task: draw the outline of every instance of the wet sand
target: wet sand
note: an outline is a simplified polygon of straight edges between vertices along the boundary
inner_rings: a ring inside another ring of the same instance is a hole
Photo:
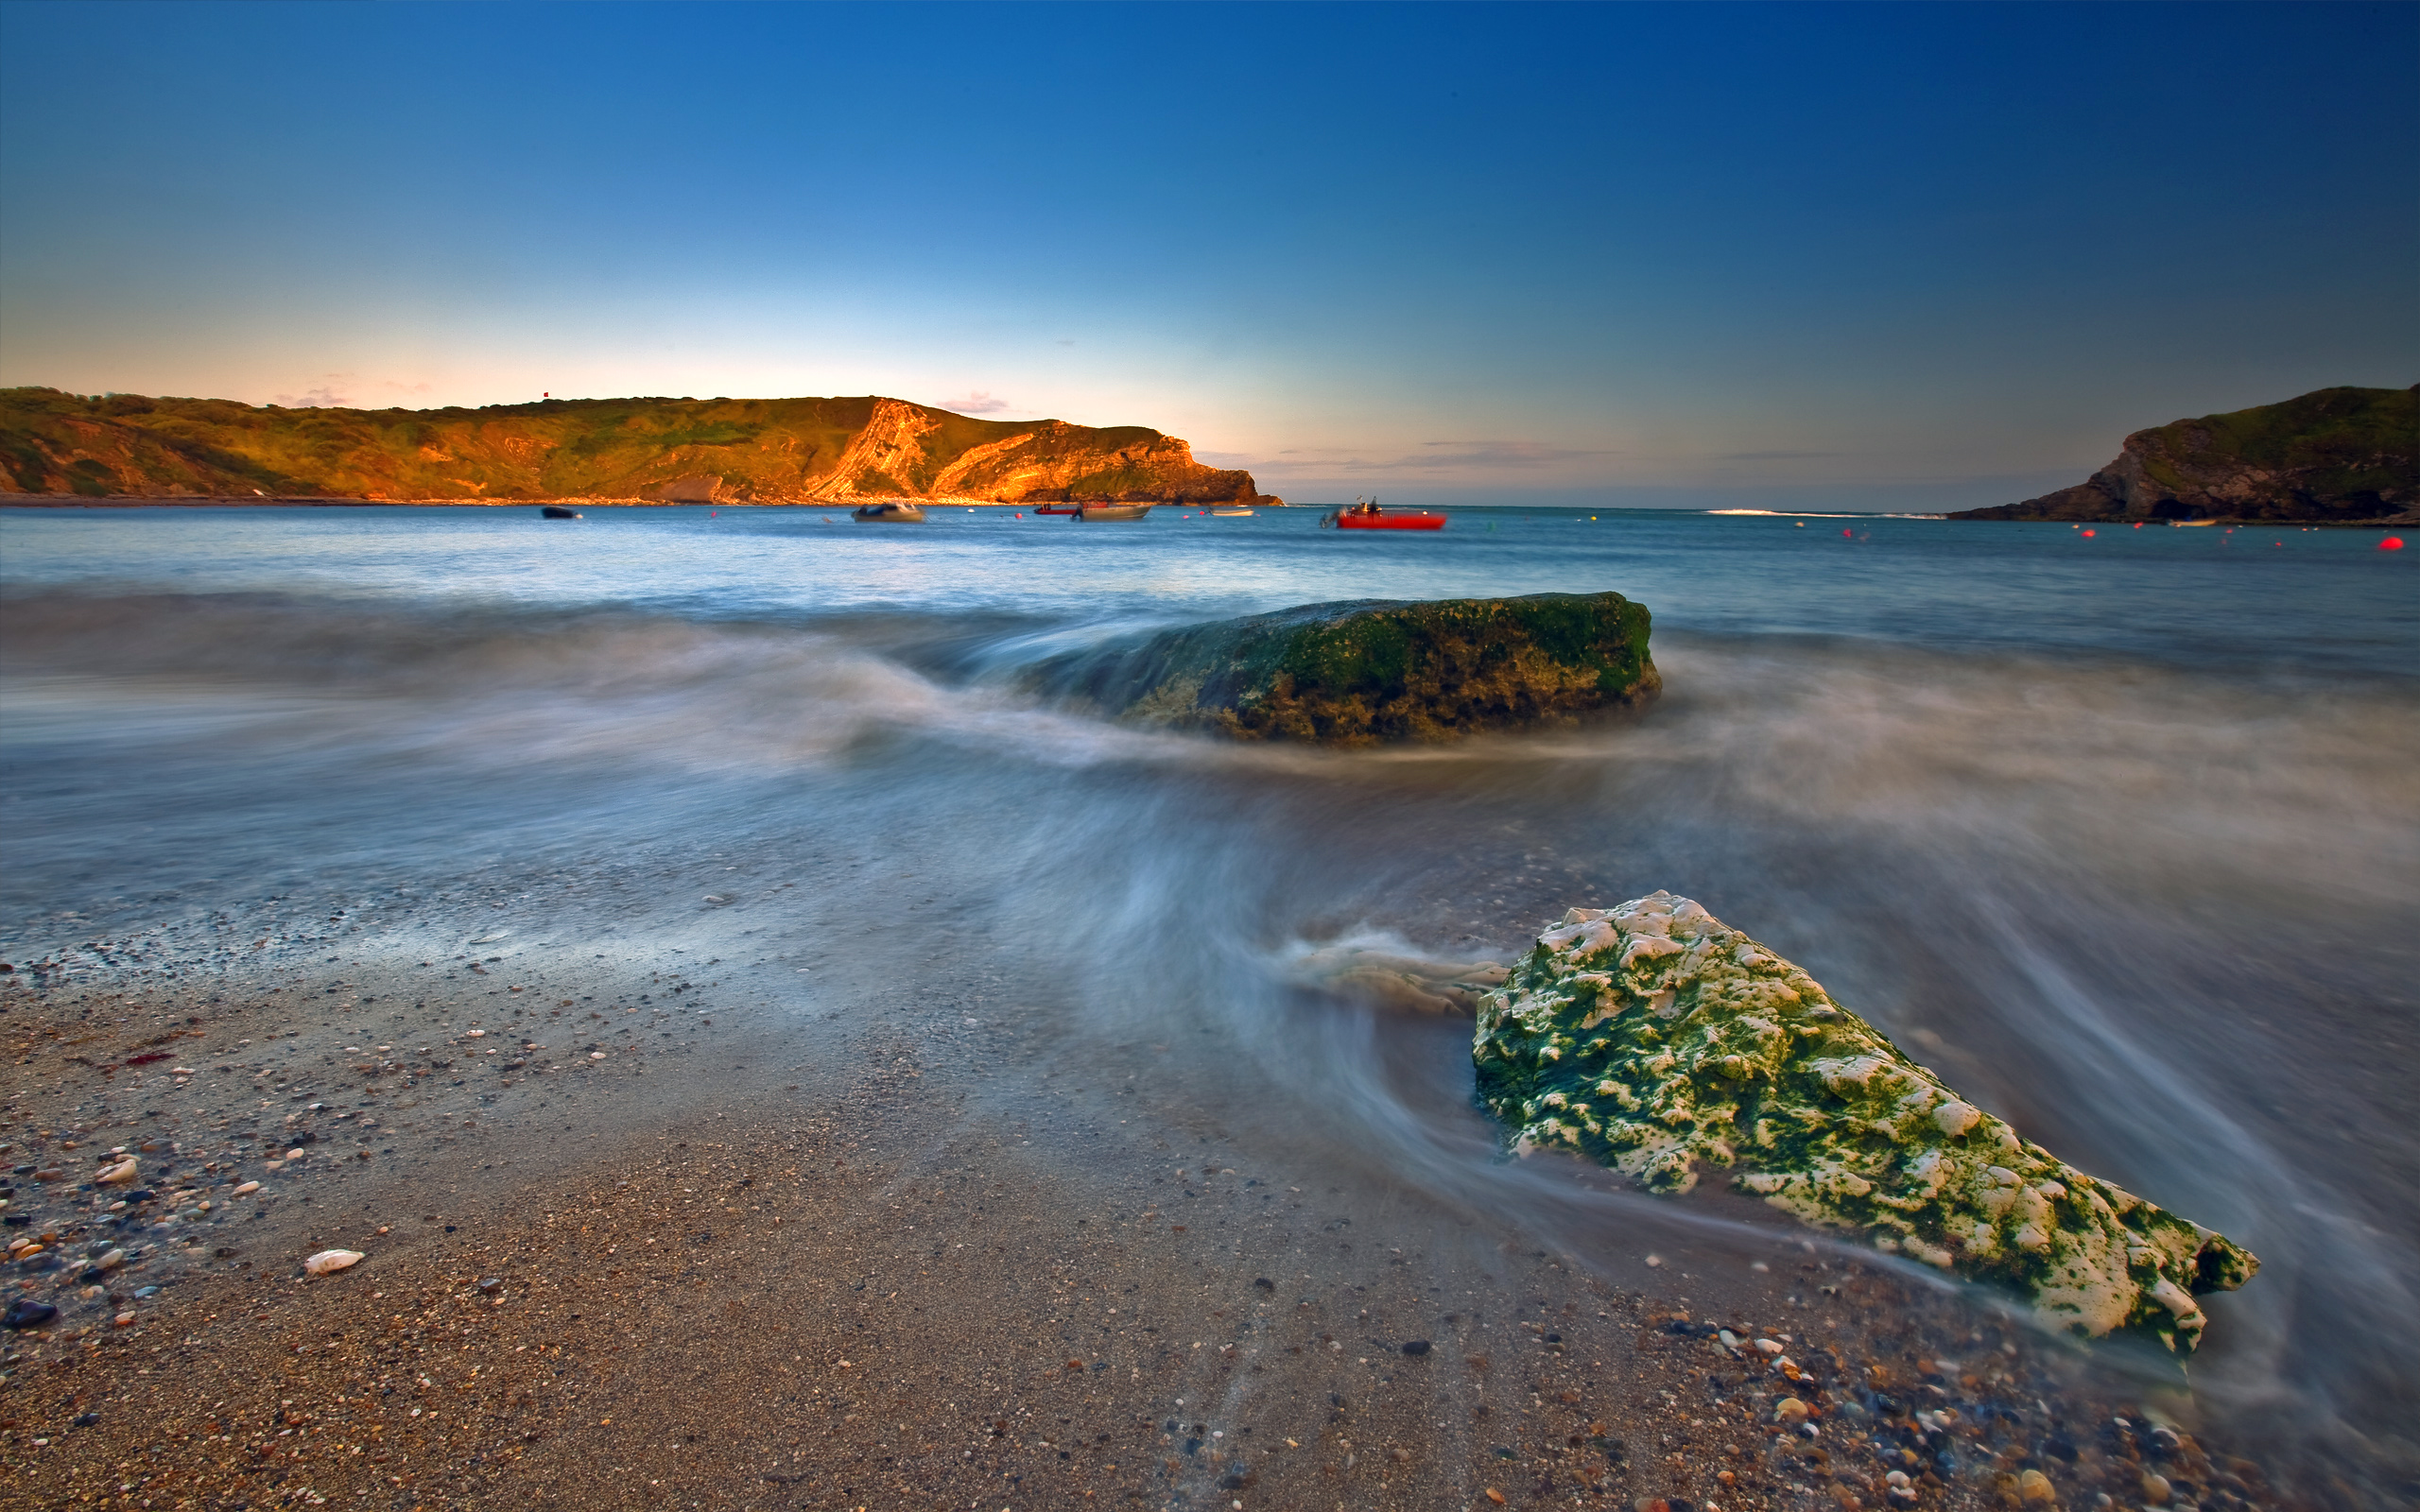
[[[59,1306],[58,1318],[10,1334],[0,1398],[0,1466],[20,1505],[836,1507],[1412,1507],[1684,1503],[1713,1508],[2146,1504],[2145,1471],[2164,1474],[2173,1506],[2361,1504],[2348,1488],[2275,1492],[2256,1467],[2196,1437],[2189,1398],[2127,1392],[2085,1352],[1781,1228],[1751,1269],[1736,1240],[1566,1252],[1390,1180],[1257,1138],[1250,1098],[1165,1065],[1167,1046],[1119,1046],[1053,1085],[1057,1026],[977,951],[901,979],[886,954],[837,943],[885,926],[825,893],[831,950],[752,959],[739,914],[712,905],[680,948],[615,936],[601,914],[461,948],[463,898],[441,909],[394,894],[120,932],[62,922],[81,944],[5,975],[10,1239],[38,1238],[47,1254],[7,1267],[11,1293]],[[122,1145],[142,1162],[136,1184],[92,1185],[101,1156]],[[302,1260],[330,1246],[364,1254],[349,1270],[308,1277]]]

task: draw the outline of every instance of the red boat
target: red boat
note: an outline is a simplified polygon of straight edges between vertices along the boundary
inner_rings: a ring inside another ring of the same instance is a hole
[[[1436,530],[1443,528],[1447,519],[1444,515],[1423,512],[1384,512],[1374,496],[1366,502],[1357,498],[1353,506],[1343,507],[1322,519],[1321,526],[1343,529],[1406,530]]]
[[[1033,512],[1038,515],[1063,515],[1072,516],[1080,512],[1080,507],[1073,504],[1045,504],[1033,506]]]

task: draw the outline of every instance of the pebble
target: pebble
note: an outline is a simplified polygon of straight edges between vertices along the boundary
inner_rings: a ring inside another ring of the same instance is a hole
[[[1422,1356],[1427,1354],[1432,1347],[1430,1342],[1426,1340],[1412,1340],[1402,1345],[1402,1352],[1409,1356]]]
[[[126,1251],[122,1248],[112,1247],[92,1262],[92,1269],[97,1273],[105,1273],[115,1269],[124,1264],[128,1257]]]
[[[2140,1486],[2144,1502],[2151,1505],[2161,1505],[2167,1503],[2172,1489],[2168,1480],[2157,1473],[2146,1471],[2141,1478]]]
[[[304,1262],[304,1267],[311,1275],[323,1276],[351,1267],[365,1258],[363,1253],[345,1249],[327,1249],[310,1256]]]
[[[297,1147],[289,1150],[285,1158],[288,1162],[300,1160],[304,1158],[305,1152],[302,1148]]]
[[[255,1180],[244,1182],[233,1189],[233,1194],[236,1196],[243,1196],[258,1191],[261,1184]]]
[[[1772,1339],[1759,1337],[1753,1342],[1758,1352],[1770,1358],[1780,1356],[1784,1348],[1780,1343]]]
[[[130,1156],[119,1163],[101,1172],[95,1179],[102,1184],[120,1185],[130,1183],[136,1179],[139,1172],[139,1161]]]
[[[1794,1397],[1786,1397],[1775,1404],[1775,1420],[1786,1424],[1801,1422],[1806,1418],[1809,1410],[1806,1403]]]
[[[2018,1489],[2021,1498],[2027,1503],[2047,1503],[2055,1502],[2056,1488],[2046,1474],[2036,1469],[2028,1469],[2021,1472],[2018,1479]]]
[[[136,1321],[136,1314],[131,1312],[124,1312],[117,1314],[112,1321],[114,1327],[123,1328],[132,1326]]]
[[[10,1300],[4,1315],[0,1315],[0,1326],[12,1330],[31,1329],[50,1321],[57,1316],[57,1308],[52,1304],[19,1296]]]

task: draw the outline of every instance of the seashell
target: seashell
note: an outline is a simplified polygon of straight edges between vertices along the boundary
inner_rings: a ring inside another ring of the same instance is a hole
[[[331,1249],[321,1251],[307,1258],[304,1262],[304,1267],[310,1274],[323,1276],[351,1267],[366,1257],[360,1252],[343,1249]]]

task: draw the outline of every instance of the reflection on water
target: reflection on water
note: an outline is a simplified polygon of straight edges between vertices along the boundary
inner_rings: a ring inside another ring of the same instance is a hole
[[[1471,1105],[1466,1033],[1452,1000],[1560,911],[1670,887],[1780,950],[1985,1105],[2063,1157],[2247,1244],[2265,1267],[2245,1292],[2218,1297],[2196,1381],[2217,1402],[2399,1436],[2419,1292],[2420,1135],[2403,1102],[2420,1067],[2408,946],[2420,933],[2420,689],[2390,679],[2203,673],[2108,655],[1930,650],[1877,639],[1660,632],[1667,697],[1654,709],[1586,730],[1373,754],[1229,746],[1108,727],[1016,695],[1014,668],[1099,629],[1097,622],[1011,611],[862,613],[740,623],[625,609],[361,605],[271,594],[54,596],[15,592],[5,609],[9,918],[207,877],[268,886],[312,867],[440,875],[515,849],[605,854],[637,845],[878,854],[914,845],[944,860],[943,888],[1013,953],[1070,986],[1059,1064],[1113,1077],[1137,1044],[1167,1045],[1195,1085],[1249,1102],[1253,1134],[1318,1159],[1378,1168],[1470,1213],[1590,1250],[1685,1226],[1706,1244],[1738,1231],[1733,1209],[1639,1197],[1537,1162],[1507,1164]]]

